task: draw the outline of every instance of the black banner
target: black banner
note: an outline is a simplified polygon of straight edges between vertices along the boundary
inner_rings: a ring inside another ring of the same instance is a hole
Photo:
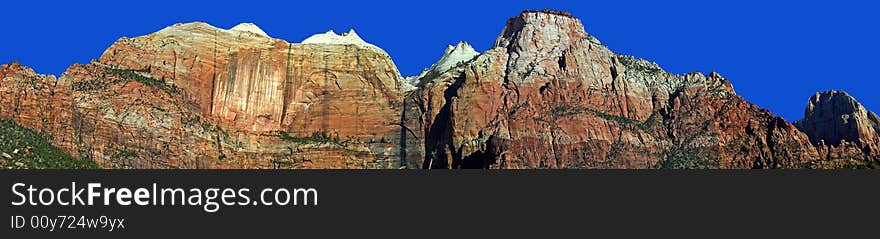
[[[542,238],[578,237],[600,233],[624,236],[651,235],[736,235],[749,236],[758,231],[768,231],[786,235],[813,235],[870,232],[876,223],[878,195],[876,188],[880,174],[875,171],[549,171],[542,170],[502,171],[355,171],[329,170],[301,171],[168,171],[138,170],[56,171],[2,171],[3,233],[5,238],[57,237],[61,235],[81,235],[95,238],[196,236],[200,238],[271,234],[294,238],[298,236],[340,237],[345,236],[383,236],[400,237],[451,236],[468,238],[482,235],[495,237],[536,235]],[[116,195],[93,198],[94,205],[60,206],[75,197],[65,190],[57,197],[59,189],[82,189],[82,203],[88,204],[88,183],[101,183],[97,191],[112,188],[117,195],[123,188],[133,191],[127,198],[131,205],[119,205]],[[191,189],[201,192],[201,205],[158,205],[159,199],[144,196],[135,202],[139,187],[143,196],[166,189],[182,188],[192,197]],[[225,196],[235,205],[220,205],[214,213],[204,208],[206,198],[221,203],[226,188],[233,190]],[[51,206],[31,205],[23,199],[50,202],[50,194],[56,195]],[[293,205],[285,194],[299,195],[298,205]],[[296,189],[314,189],[314,194],[296,194]],[[212,188],[219,189],[209,197],[204,195]],[[27,188],[34,187],[34,196],[29,196]],[[270,188],[264,197],[258,194]],[[276,205],[287,200],[287,205]]]

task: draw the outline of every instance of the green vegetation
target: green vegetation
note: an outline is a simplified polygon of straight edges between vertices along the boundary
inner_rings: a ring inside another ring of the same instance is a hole
[[[556,117],[563,117],[580,114],[584,112],[585,109],[581,107],[576,107],[569,105],[563,105],[550,109],[549,114]]]
[[[111,156],[111,160],[114,161],[122,159],[126,159],[138,157],[138,154],[134,152],[123,149],[119,150],[115,153],[115,154]]]
[[[666,160],[661,162],[656,166],[660,169],[720,169],[720,159],[716,157],[702,157],[698,155],[697,149],[686,147],[676,147],[666,153]]]
[[[202,122],[201,118],[198,116],[195,116],[191,117],[184,117],[181,122],[184,127],[188,128],[196,125],[201,122]]]
[[[657,117],[657,113],[652,113],[643,123],[636,120],[620,116],[605,113],[598,110],[575,106],[567,105],[561,105],[550,110],[548,114],[557,118],[581,114],[588,112],[602,119],[615,122],[621,126],[634,126],[642,130],[646,130],[650,129],[659,123]]]
[[[639,124],[639,122],[635,120],[620,116],[608,114],[597,110],[591,110],[592,113],[598,117],[606,120],[616,122],[620,125],[635,125]]]
[[[109,161],[113,166],[115,168],[119,167],[124,168],[130,164],[131,160],[132,159],[136,158],[140,155],[132,151],[124,149],[117,149],[116,153],[112,154]]]
[[[644,122],[637,121],[637,120],[615,115],[611,115],[597,110],[588,109],[588,110],[598,117],[606,120],[615,122],[622,126],[634,126],[639,129],[646,131],[652,128],[659,123],[656,112],[651,114]]]
[[[616,58],[621,64],[627,67],[629,71],[640,72],[648,74],[659,74],[664,71],[655,64],[642,59],[637,58],[629,56],[622,55]]]
[[[178,93],[179,89],[175,86],[166,84],[163,80],[159,80],[145,75],[150,74],[150,69],[144,69],[139,70],[131,69],[125,69],[108,67],[104,67],[105,72],[123,79],[122,81],[118,80],[101,79],[97,79],[86,81],[75,82],[71,84],[71,89],[75,91],[92,91],[105,89],[107,86],[130,80],[137,81],[147,86],[160,89],[170,94]]]
[[[142,75],[150,72],[149,69],[139,70],[110,68],[108,67],[104,69],[111,74],[115,75],[121,78],[134,80],[151,87],[158,88],[170,94],[173,94],[179,92],[179,90],[176,86],[167,84],[163,81]]]
[[[72,156],[51,145],[51,136],[44,133],[39,133],[27,128],[21,126],[9,119],[0,119],[0,167],[7,169],[94,169],[98,168],[96,163],[87,159],[80,159]]]
[[[288,160],[280,159],[276,159],[274,158],[269,161],[272,163],[274,169],[288,169],[301,168],[301,164],[300,163]]]
[[[815,161],[809,162],[802,166],[806,168],[815,169],[880,169],[880,162],[871,160],[867,160],[847,158],[842,158],[840,159],[832,159]]]
[[[314,132],[311,136],[303,137],[297,136],[293,136],[288,133],[284,131],[279,131],[279,137],[284,140],[290,142],[300,144],[332,144],[340,146],[344,146],[343,142],[340,142],[338,138],[332,138],[328,136],[326,132]]]

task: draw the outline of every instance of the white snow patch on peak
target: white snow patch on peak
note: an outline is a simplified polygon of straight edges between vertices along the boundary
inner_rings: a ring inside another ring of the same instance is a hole
[[[447,45],[447,47],[444,53],[444,57],[445,56],[449,54],[455,49],[455,47],[451,45]]]
[[[423,77],[429,74],[440,74],[454,67],[459,63],[469,61],[480,54],[469,43],[462,41],[454,46],[448,45],[441,59],[434,64],[429,68],[423,71],[419,76],[419,78]]]
[[[307,38],[300,43],[302,44],[321,44],[344,45],[354,45],[370,49],[376,50],[387,55],[384,50],[376,46],[366,42],[352,29],[348,33],[337,34],[332,30],[330,30],[325,33],[321,34],[316,34]]]
[[[230,29],[228,30],[231,31],[250,32],[256,34],[267,37],[269,37],[270,36],[266,33],[256,25],[252,23],[241,23]]]

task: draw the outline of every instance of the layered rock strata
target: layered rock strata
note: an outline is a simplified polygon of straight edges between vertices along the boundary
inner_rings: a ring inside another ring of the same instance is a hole
[[[665,72],[655,64],[639,59],[614,53],[585,31],[580,20],[559,12],[525,12],[508,21],[493,48],[467,62],[434,78],[419,80],[424,83],[414,96],[420,107],[425,139],[425,168],[739,168],[795,168],[818,157],[817,151],[809,144],[808,137],[783,119],[742,99],[736,95],[729,81],[716,73],[676,75]]]
[[[730,82],[718,73],[671,74],[651,62],[613,52],[585,30],[581,21],[562,11],[526,11],[508,21],[492,48],[480,53],[464,42],[448,47],[441,59],[418,76],[403,78],[386,52],[353,32],[316,34],[297,44],[274,38],[249,22],[226,30],[198,22],[174,25],[145,36],[119,39],[95,62],[73,65],[60,77],[42,75],[16,63],[0,66],[0,116],[52,136],[53,145],[75,156],[91,159],[106,168],[590,168],[807,168],[874,167],[878,161],[878,118],[843,92],[824,92],[811,98],[804,119],[793,124],[737,96]]]
[[[14,97],[4,97],[4,115],[28,127],[45,128],[55,135],[55,144],[77,156],[92,158],[105,167],[161,168],[396,168],[400,166],[399,119],[402,112],[401,77],[389,56],[378,48],[334,41],[298,44],[271,38],[254,25],[243,24],[227,30],[196,22],[174,25],[147,36],[119,39],[96,61],[89,64],[72,66],[57,80],[50,76],[42,76],[16,65],[7,66],[15,73],[4,74],[1,88],[19,94]]]

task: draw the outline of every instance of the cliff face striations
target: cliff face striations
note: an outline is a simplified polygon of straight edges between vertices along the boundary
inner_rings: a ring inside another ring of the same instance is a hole
[[[678,75],[666,73],[655,64],[631,57],[615,54],[585,31],[580,20],[560,12],[526,12],[508,21],[493,48],[468,62],[433,78],[421,79],[424,85],[415,96],[421,105],[425,135],[425,168],[468,168],[472,167],[529,168],[764,168],[797,167],[818,157],[807,137],[788,122],[737,97],[729,81],[715,73],[704,75],[697,73]]]
[[[508,21],[491,49],[480,53],[464,42],[448,47],[441,59],[418,76],[403,78],[386,52],[362,39],[355,31],[339,34],[329,31],[295,43],[273,38],[254,24],[244,23],[230,29],[220,29],[201,22],[177,24],[145,36],[118,39],[96,62],[72,65],[61,77],[42,75],[16,63],[0,66],[0,117],[49,135],[53,144],[71,155],[92,160],[106,168],[586,168],[804,168],[875,167],[880,151],[879,118],[843,92],[819,93],[811,99],[804,119],[793,124],[737,96],[730,82],[718,73],[668,74],[655,63],[615,53],[586,31],[581,21],[562,11],[526,11]]]
[[[131,69],[147,69],[157,77],[172,81],[199,104],[201,114],[215,117],[225,124],[237,129],[257,132],[286,131],[296,134],[308,134],[319,132],[341,137],[369,137],[378,132],[391,131],[385,119],[388,115],[399,114],[401,77],[389,56],[380,50],[351,44],[295,44],[250,32],[218,29],[203,23],[192,23],[173,26],[147,36],[130,39],[122,39],[109,48],[99,62],[115,67]]]
[[[273,167],[340,168],[398,168],[399,145],[395,142],[400,134],[398,123],[402,105],[401,78],[389,56],[382,49],[344,42],[328,42],[297,44],[270,38],[255,26],[246,23],[225,31],[203,23],[189,23],[171,26],[153,34],[135,38],[122,38],[107,49],[98,61],[85,65],[73,65],[57,82],[53,77],[36,75],[30,70],[4,77],[2,88],[25,95],[7,98],[11,107],[43,107],[35,109],[11,110],[4,115],[17,116],[16,121],[28,127],[45,127],[56,135],[56,144],[74,154],[95,159],[104,167],[167,168],[269,168]],[[353,31],[338,38],[359,38]]]

